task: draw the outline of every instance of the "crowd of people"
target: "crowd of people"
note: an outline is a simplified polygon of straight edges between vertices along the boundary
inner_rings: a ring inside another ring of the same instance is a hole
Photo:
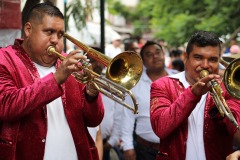
[[[40,160],[78,160],[167,160],[190,160],[194,159],[201,160],[236,160],[240,157],[240,153],[237,149],[240,145],[240,132],[229,120],[226,116],[222,117],[212,97],[211,81],[221,83],[219,60],[225,54],[239,54],[239,46],[235,43],[229,48],[229,52],[223,48],[222,43],[217,35],[209,31],[197,31],[190,36],[186,48],[176,48],[168,49],[163,40],[139,40],[131,39],[124,42],[119,36],[112,37],[112,43],[105,48],[106,55],[112,58],[124,51],[133,51],[141,57],[143,65],[143,70],[140,80],[131,90],[137,101],[139,114],[135,114],[129,109],[100,93],[93,83],[80,83],[73,77],[74,73],[83,71],[81,62],[85,61],[89,62],[93,71],[100,75],[104,74],[104,65],[95,59],[86,56],[78,49],[72,50],[69,54],[63,52],[64,17],[58,8],[49,3],[39,3],[30,10],[23,26],[23,38],[15,40],[14,44],[0,49],[0,159],[9,160],[27,159]],[[222,96],[225,100],[238,124],[240,124],[240,101],[229,95],[224,86],[221,82]],[[62,54],[63,58],[56,55],[49,55],[47,51],[49,46],[53,46],[57,52]],[[199,76],[202,69],[211,73],[203,77]],[[124,103],[132,104],[131,99],[127,96]],[[92,47],[97,51],[101,49]],[[87,74],[87,78],[92,78]]]

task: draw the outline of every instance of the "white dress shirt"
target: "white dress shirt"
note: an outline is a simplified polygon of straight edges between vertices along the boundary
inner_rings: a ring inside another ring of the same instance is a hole
[[[95,127],[87,127],[89,132],[89,133],[94,141],[95,143],[96,141],[97,133],[99,130],[99,126]]]
[[[133,141],[133,137],[134,125],[136,119],[136,134],[147,141],[154,143],[159,143],[160,141],[159,137],[156,136],[152,129],[151,123],[150,120],[150,90],[152,81],[148,76],[146,72],[146,69],[144,69],[141,77],[139,81],[135,87],[131,90],[135,97],[139,105],[138,106],[139,113],[135,114],[130,110],[126,108],[124,108],[122,119],[121,131],[122,135],[121,136],[123,148],[124,152],[125,150],[134,149]],[[168,69],[166,68],[167,73],[170,75],[177,72],[174,70]],[[126,97],[126,103],[133,105],[132,100],[128,97]]]
[[[112,146],[114,146],[118,145],[120,138],[120,134],[121,134],[120,130],[122,110],[123,110],[123,106],[119,104],[111,99],[104,95],[102,95],[102,100],[104,105],[105,113],[102,121],[100,125],[101,126],[102,138],[105,139],[107,138],[108,139],[108,143]]]

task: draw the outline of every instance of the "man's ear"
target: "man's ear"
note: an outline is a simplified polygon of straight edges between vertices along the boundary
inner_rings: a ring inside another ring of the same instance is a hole
[[[188,55],[185,51],[183,54],[183,59],[184,63],[185,63],[188,57]]]
[[[30,22],[27,22],[24,26],[24,32],[26,37],[27,37],[31,34],[32,30],[32,26]]]

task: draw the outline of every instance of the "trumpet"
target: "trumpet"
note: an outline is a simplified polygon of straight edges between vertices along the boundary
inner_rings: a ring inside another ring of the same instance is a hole
[[[209,83],[211,88],[210,93],[220,114],[222,117],[226,116],[237,129],[240,129],[237,122],[228,106],[222,94],[223,92],[223,91],[219,83],[215,80],[211,80]],[[200,77],[202,78],[207,76],[210,73],[206,70],[202,70],[200,73]]]
[[[89,56],[102,64],[107,67],[106,76],[100,75],[90,69],[91,64],[87,61],[83,60],[78,60],[81,64],[80,68],[82,69],[81,72],[76,72],[72,73],[72,74],[78,82],[85,84],[88,83],[92,83],[96,88],[100,92],[109,98],[113,100],[127,108],[133,111],[134,115],[138,113],[138,104],[134,96],[130,90],[132,88],[137,84],[141,76],[143,68],[142,60],[136,53],[132,52],[125,52],[121,53],[112,59],[109,57],[85,45],[79,41],[69,35],[65,32],[64,37],[71,41],[85,52],[85,55]],[[64,60],[66,57],[61,54],[57,52],[53,46],[49,46],[46,52],[50,55],[54,55],[54,54],[58,56],[60,60]],[[125,98],[128,94],[132,100],[134,107],[124,102]]]
[[[232,57],[232,61],[230,63],[226,61],[222,58],[221,57],[220,63],[224,65],[226,67],[223,78],[224,86],[225,84],[226,89],[231,96],[237,99],[240,99],[240,66],[240,56],[237,57],[233,59]],[[229,58],[231,58],[230,56]]]

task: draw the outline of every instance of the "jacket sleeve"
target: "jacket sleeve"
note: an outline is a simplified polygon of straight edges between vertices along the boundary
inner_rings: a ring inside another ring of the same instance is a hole
[[[98,126],[101,122],[103,118],[104,114],[104,106],[102,101],[102,97],[101,93],[99,93],[97,98],[94,101],[88,102],[85,97],[86,92],[85,91],[86,88],[84,86],[84,93],[82,98],[84,103],[84,105],[83,112],[85,121],[87,126],[90,127],[94,127]]]
[[[16,84],[17,83],[13,78],[8,72],[7,73],[1,65],[0,68],[0,120],[7,121],[11,121],[19,119],[31,113],[31,112],[44,106],[48,103],[55,99],[63,94],[63,92],[61,88],[57,83],[52,73],[43,78],[38,80],[32,84],[28,85],[29,86],[19,88]]]
[[[41,79],[37,79],[36,75],[33,75],[36,71],[28,69],[26,64],[17,56],[18,52],[11,46],[6,48],[0,49],[0,120],[7,121],[12,121],[17,120],[44,106],[48,103],[55,99],[63,94],[63,90],[57,83],[52,73],[48,74],[48,75]]]
[[[153,129],[156,135],[160,137],[160,139],[164,139],[165,138],[175,130],[179,127],[180,127],[183,122],[187,120],[189,116],[194,109],[196,105],[200,100],[201,96],[199,97],[194,95],[191,91],[190,87],[189,86],[186,90],[181,84],[177,83],[173,83],[174,79],[168,78],[170,77],[166,77],[158,80],[152,83],[151,88],[150,107],[150,118],[152,126]]]

